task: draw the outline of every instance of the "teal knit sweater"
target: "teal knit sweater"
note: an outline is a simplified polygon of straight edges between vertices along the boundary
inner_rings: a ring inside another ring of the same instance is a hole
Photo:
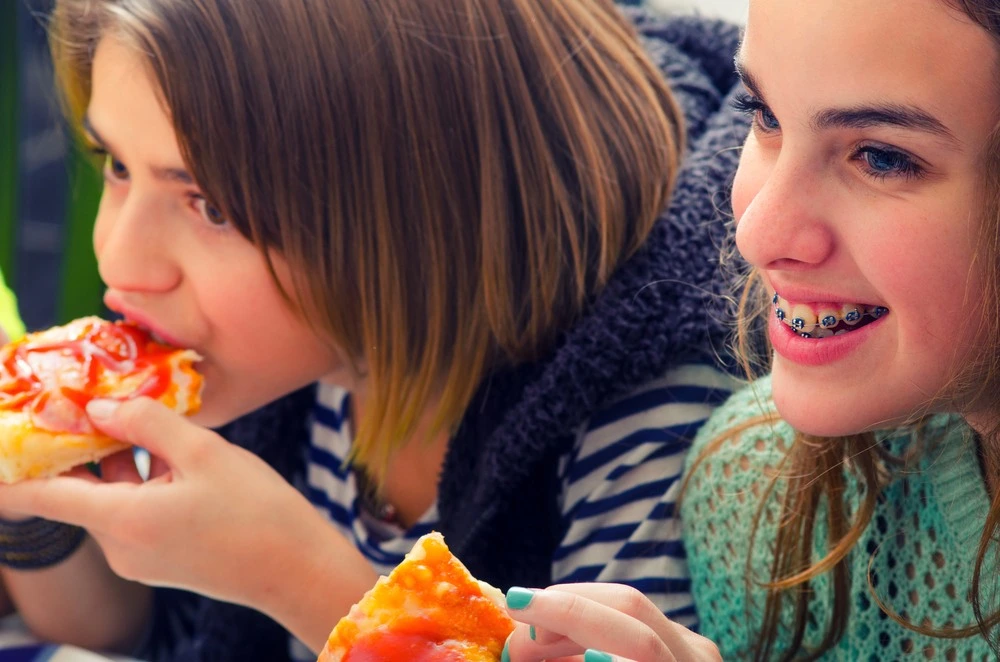
[[[928,426],[929,439],[937,440],[911,470],[902,471],[885,489],[870,525],[849,557],[852,608],[846,633],[823,660],[993,660],[995,656],[982,636],[952,640],[924,636],[906,629],[882,613],[872,598],[867,575],[870,560],[875,591],[884,602],[911,622],[962,627],[975,622],[967,594],[976,553],[990,503],[969,432],[958,417],[936,416]],[[771,549],[779,505],[772,497],[751,551],[750,536],[760,498],[794,437],[793,431],[786,423],[763,423],[750,427],[695,466],[694,460],[711,440],[760,415],[774,413],[769,379],[763,379],[730,398],[701,430],[688,457],[693,472],[683,498],[681,515],[701,633],[719,645],[725,660],[746,660],[761,623],[765,594],[758,586],[748,589],[747,557],[751,556],[752,577],[765,582],[770,576]],[[831,608],[828,575],[814,581],[815,592],[804,645],[816,646],[827,625]],[[891,452],[900,453],[912,438],[902,434],[886,436],[881,440]],[[847,504],[860,504],[858,486],[848,473]],[[817,521],[817,560],[824,548],[824,518]],[[989,591],[998,575],[984,568],[984,583]]]

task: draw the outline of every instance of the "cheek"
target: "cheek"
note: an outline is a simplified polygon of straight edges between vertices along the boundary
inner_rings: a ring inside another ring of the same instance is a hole
[[[228,288],[227,296],[218,291],[211,295],[216,327],[226,329],[227,342],[237,355],[254,362],[262,355],[287,357],[288,362],[298,364],[312,356],[314,361],[322,345],[320,340],[284,299],[269,274],[260,271],[232,281],[240,284],[235,288]]]

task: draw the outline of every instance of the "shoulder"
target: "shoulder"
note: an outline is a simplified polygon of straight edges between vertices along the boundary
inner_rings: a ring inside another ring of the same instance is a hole
[[[738,449],[748,445],[753,446],[759,450],[770,450],[779,446],[785,446],[795,432],[779,417],[772,398],[770,377],[765,377],[744,386],[731,395],[712,415],[700,430],[693,445],[692,452],[697,453],[704,451],[724,437],[731,438],[730,447]],[[759,444],[762,439],[765,443]]]
[[[682,516],[702,521],[706,518],[746,520],[756,511],[756,505],[766,492],[772,479],[778,474],[782,463],[794,441],[796,432],[778,416],[771,397],[770,380],[766,378],[754,382],[737,392],[715,411],[698,433],[686,460]],[[736,499],[724,498],[734,495]]]
[[[665,77],[684,112],[689,141],[700,137],[706,128],[706,121],[725,107],[723,101],[739,83],[733,62],[740,42],[741,28],[725,21],[708,19],[696,16],[663,14],[640,8],[622,8],[637,32],[644,49]]]
[[[635,28],[640,38],[656,62],[664,69],[668,68],[671,51],[682,53],[703,70],[720,89],[731,87],[736,79],[733,62],[741,37],[741,27],[726,21],[699,16],[657,12],[643,7],[621,7],[623,12]]]
[[[661,376],[596,410],[579,432],[564,478],[573,483],[594,472],[606,478],[609,473],[621,474],[624,468],[656,458],[683,457],[697,432],[714,409],[724,401],[736,386],[736,379],[715,367],[702,363],[688,363],[671,369]]]
[[[663,407],[692,405],[697,406],[705,405],[713,409],[725,402],[738,383],[736,379],[714,366],[706,363],[687,363],[672,368],[663,375],[647,382],[624,396],[617,398],[595,411],[588,424],[588,432],[600,428],[612,422],[631,419],[635,422],[668,422],[673,416]]]

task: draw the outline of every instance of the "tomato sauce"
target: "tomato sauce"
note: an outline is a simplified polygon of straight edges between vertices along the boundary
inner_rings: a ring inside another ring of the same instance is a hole
[[[0,350],[0,410],[30,412],[36,423],[51,429],[77,431],[71,423],[86,420],[83,411],[89,401],[97,397],[116,397],[109,388],[127,378],[143,380],[126,398],[142,396],[157,398],[165,392],[171,383],[172,371],[168,358],[175,349],[157,342],[144,330],[128,322],[108,322],[96,319],[71,324],[63,328],[31,335]],[[53,415],[46,415],[47,409],[57,407]],[[80,411],[66,412],[70,408]]]
[[[466,658],[459,652],[419,634],[384,631],[378,631],[359,638],[344,658],[344,662],[465,662]]]

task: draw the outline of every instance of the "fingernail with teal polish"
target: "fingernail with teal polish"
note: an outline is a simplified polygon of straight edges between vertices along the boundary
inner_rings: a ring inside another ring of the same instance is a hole
[[[584,662],[613,662],[614,658],[607,653],[592,649],[585,650],[584,658]]]
[[[532,641],[536,640],[536,631],[535,626],[531,625],[530,627],[529,625],[529,636]]]
[[[502,651],[501,658],[501,662],[510,662],[509,647],[509,638],[505,643]]]
[[[511,609],[518,610],[525,609],[529,605],[533,598],[535,591],[533,590],[520,587],[511,587],[506,594],[506,604]]]

